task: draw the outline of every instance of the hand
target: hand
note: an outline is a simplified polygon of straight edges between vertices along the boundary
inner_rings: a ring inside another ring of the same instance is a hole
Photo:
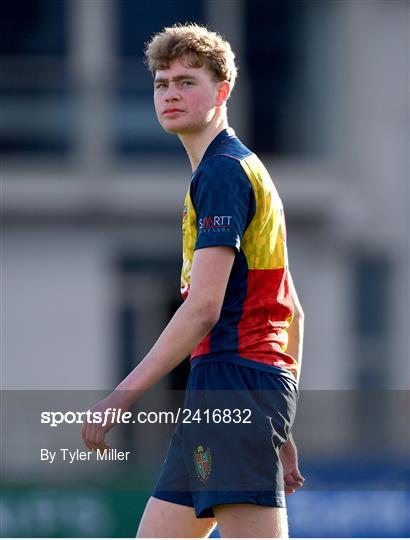
[[[285,494],[287,495],[295,493],[297,489],[301,488],[305,480],[301,475],[298,466],[298,459],[296,446],[291,435],[288,440],[284,443],[280,449],[279,454],[282,463],[283,469],[285,488]]]
[[[105,441],[106,434],[117,424],[113,419],[113,409],[117,410],[121,409],[121,414],[128,409],[120,403],[116,394],[112,393],[106,398],[95,405],[91,410],[90,420],[94,418],[94,422],[88,421],[87,418],[84,420],[81,432],[82,437],[87,447],[91,450],[96,450],[98,449],[102,451],[111,448]],[[97,417],[101,417],[101,422],[95,422]]]

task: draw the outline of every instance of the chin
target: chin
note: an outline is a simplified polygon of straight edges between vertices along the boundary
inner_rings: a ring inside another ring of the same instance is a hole
[[[163,124],[162,123],[162,127],[166,133],[172,134],[176,134],[180,133],[184,131],[183,128],[181,128],[177,126],[167,126]]]
[[[180,135],[197,132],[202,130],[205,125],[196,123],[194,124],[175,123],[169,122],[170,123],[164,122],[161,124],[164,131],[170,134],[176,134]]]

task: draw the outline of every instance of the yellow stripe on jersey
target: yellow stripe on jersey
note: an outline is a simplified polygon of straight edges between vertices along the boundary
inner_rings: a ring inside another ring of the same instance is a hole
[[[188,292],[190,281],[191,272],[193,257],[197,234],[196,221],[196,213],[190,197],[190,191],[189,188],[185,198],[184,205],[182,228],[183,234],[183,265],[181,275],[181,295],[185,298]]]
[[[241,246],[246,257],[249,269],[279,269],[287,266],[287,256],[285,240],[285,226],[282,203],[277,191],[265,167],[254,153],[242,160],[241,164],[253,187],[256,204],[256,213],[243,237]]]

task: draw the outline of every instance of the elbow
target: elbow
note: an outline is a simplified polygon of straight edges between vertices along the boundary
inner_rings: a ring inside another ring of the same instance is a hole
[[[211,303],[209,305],[205,305],[201,311],[201,322],[209,331],[216,325],[220,318],[221,308]]]
[[[218,304],[211,300],[199,302],[192,302],[192,307],[195,315],[194,316],[201,328],[207,333],[215,326],[218,321],[220,317],[221,312],[221,308]]]

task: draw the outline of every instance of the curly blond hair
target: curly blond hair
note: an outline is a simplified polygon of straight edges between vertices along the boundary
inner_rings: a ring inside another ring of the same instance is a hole
[[[195,23],[188,23],[183,25],[179,23],[169,27],[164,28],[162,32],[155,34],[146,45],[145,54],[145,62],[154,77],[156,70],[167,69],[172,61],[181,58],[188,67],[201,67],[205,65],[218,81],[228,81],[233,89],[237,74],[237,68],[235,64],[235,55],[230,45],[221,35]]]

